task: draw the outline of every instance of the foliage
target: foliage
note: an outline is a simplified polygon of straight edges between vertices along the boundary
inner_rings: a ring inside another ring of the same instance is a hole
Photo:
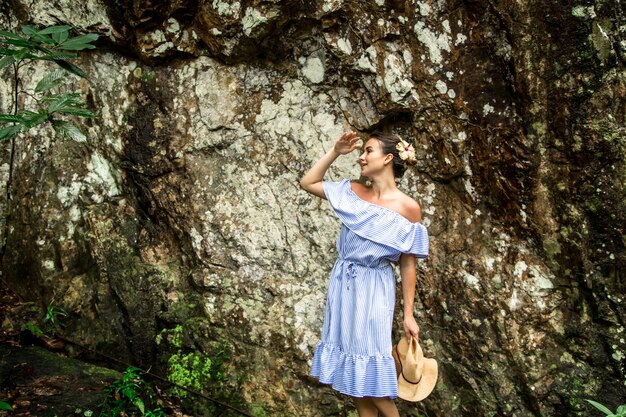
[[[569,392],[569,397],[568,402],[571,410],[580,411],[584,409],[584,404],[581,399],[580,395],[585,392],[585,388],[584,384],[582,380],[578,378],[573,376],[569,376],[568,384]]]
[[[250,413],[255,417],[267,417],[268,415],[265,409],[262,405],[257,404],[253,404],[249,406],[250,410]]]
[[[229,348],[226,344],[215,342],[211,343],[204,352],[189,348],[189,343],[185,344],[186,338],[191,339],[194,335],[186,335],[183,326],[178,325],[172,329],[164,330],[173,352],[167,359],[167,379],[181,387],[172,387],[169,393],[180,398],[189,398],[190,394],[186,389],[194,391],[218,401],[237,407],[243,406],[244,402],[239,393],[240,382],[229,368],[228,363],[230,359]],[[201,405],[196,401],[200,399],[194,396],[194,407],[199,407],[216,413],[219,407],[212,403]]]
[[[43,321],[44,326],[42,328],[31,322],[25,324],[25,328],[29,331],[34,335],[38,337],[44,337],[55,329],[55,327],[62,327],[65,325],[61,320],[62,317],[67,317],[68,314],[63,308],[53,304],[53,301],[51,301],[46,308],[46,312],[44,316]]]
[[[212,363],[211,359],[194,352],[185,354],[179,353],[172,354],[168,360],[169,369],[168,374],[169,380],[177,384],[196,391],[201,391],[206,381],[210,381],[212,377],[211,371],[212,369]],[[173,394],[182,398],[188,397],[187,391],[174,386],[172,390]]]
[[[605,413],[606,417],[626,417],[626,405],[622,405],[618,406],[616,412],[614,413],[609,409],[605,406],[597,402],[592,400],[586,399],[587,402],[599,410]]]
[[[31,332],[34,336],[39,337],[45,337],[45,333],[40,327],[35,324],[31,322],[27,322],[25,326],[25,329]]]
[[[62,90],[70,74],[85,78],[85,72],[69,61],[78,57],[76,52],[96,47],[91,43],[98,39],[98,34],[89,34],[73,37],[69,36],[70,26],[52,26],[39,30],[32,26],[23,25],[20,34],[0,30],[0,71],[10,66],[13,70],[13,109],[0,115],[0,125],[8,125],[0,129],[0,141],[16,138],[20,132],[24,132],[38,125],[49,123],[59,135],[83,142],[87,138],[77,126],[65,118],[72,117],[94,118],[95,114],[85,108],[85,103],[80,98],[80,93]],[[32,94],[27,94],[36,101],[38,107],[32,110],[18,109],[19,94],[27,92],[20,91],[19,70],[26,64],[35,61],[47,61],[55,63],[61,69],[47,72],[37,84]]]
[[[12,410],[12,409],[11,405],[3,401],[0,401],[0,410]]]
[[[101,416],[109,417],[126,416],[131,417],[135,416],[158,417],[165,417],[166,415],[162,408],[158,405],[153,409],[149,406],[156,402],[154,399],[154,391],[151,386],[144,381],[141,375],[141,369],[134,367],[128,367],[123,375],[121,379],[115,381],[105,388],[106,397],[99,406],[102,410]]]
[[[218,364],[223,364],[224,359],[228,359],[221,351],[222,357],[214,364],[210,358],[197,352],[183,353],[183,327],[179,325],[172,330],[170,343],[178,350],[168,358],[168,380],[189,389],[197,391],[202,391],[204,387],[223,381],[223,373],[216,369]],[[177,387],[172,388],[172,394],[184,398],[188,395],[187,391]]]
[[[62,308],[53,304],[52,301],[48,304],[44,318],[44,323],[48,323],[53,326],[64,326],[64,322],[61,322],[60,317],[67,317],[68,313]]]

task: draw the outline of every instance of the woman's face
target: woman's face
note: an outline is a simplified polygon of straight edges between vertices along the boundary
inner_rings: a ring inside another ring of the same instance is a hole
[[[372,138],[367,141],[363,147],[363,151],[359,157],[358,162],[361,168],[361,175],[368,177],[375,173],[382,172],[385,167],[384,161],[387,155],[383,153],[382,144],[379,140]]]

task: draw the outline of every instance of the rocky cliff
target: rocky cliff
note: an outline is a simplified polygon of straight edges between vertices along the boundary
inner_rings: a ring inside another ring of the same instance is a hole
[[[320,332],[328,274],[335,257],[334,241],[339,227],[327,204],[299,190],[298,179],[345,129],[394,131],[417,146],[418,166],[406,174],[399,187],[420,201],[431,239],[431,258],[419,264],[416,310],[426,352],[440,360],[440,381],[434,393],[420,405],[401,404],[406,415],[521,416],[588,415],[585,397],[613,406],[624,402],[626,363],[624,288],[626,201],[626,16],[619,0],[572,1],[454,0],[288,0],[40,1],[9,0],[0,5],[0,26],[11,31],[26,23],[37,25],[70,24],[77,33],[100,33],[98,48],[79,59],[91,82],[75,81],[99,118],[86,124],[87,143],[63,140],[42,129],[17,140],[10,202],[4,197],[2,280],[24,298],[61,305],[71,313],[65,332],[75,340],[149,367],[162,360],[161,334],[181,323],[197,340],[197,349],[217,340],[233,345],[233,365],[244,377],[244,397],[274,416],[348,415],[352,404],[306,376]],[[358,176],[354,154],[340,160],[331,170],[330,179]],[[10,105],[10,79],[2,75],[1,110]],[[7,188],[9,146],[3,145],[2,185]],[[22,80],[34,84],[36,69]]]

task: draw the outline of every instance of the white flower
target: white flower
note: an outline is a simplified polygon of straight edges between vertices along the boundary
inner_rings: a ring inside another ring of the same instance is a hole
[[[412,164],[417,162],[415,155],[415,150],[413,146],[401,139],[396,146],[397,151],[398,150],[400,158],[404,161]]]

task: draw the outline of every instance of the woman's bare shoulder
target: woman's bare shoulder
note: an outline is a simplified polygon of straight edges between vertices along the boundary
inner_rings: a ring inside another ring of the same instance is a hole
[[[401,214],[412,222],[421,222],[421,208],[418,202],[406,194],[402,193],[401,208],[402,212]]]

